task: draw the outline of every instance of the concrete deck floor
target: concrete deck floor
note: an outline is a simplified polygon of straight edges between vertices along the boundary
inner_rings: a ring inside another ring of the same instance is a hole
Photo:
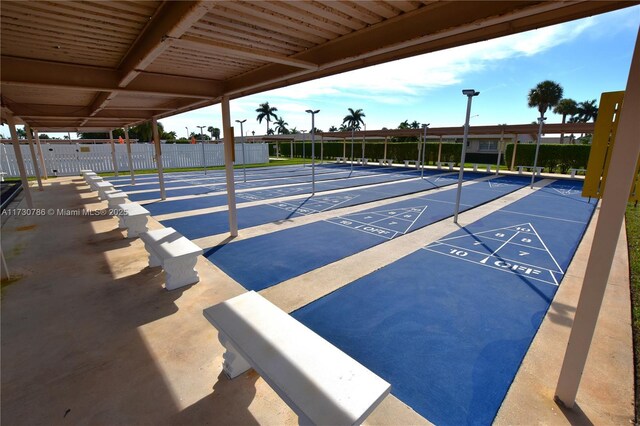
[[[297,424],[297,417],[257,374],[250,372],[230,382],[221,372],[223,347],[218,343],[216,331],[202,315],[202,309],[244,292],[243,288],[202,257],[197,261],[200,283],[170,292],[163,290],[164,274],[157,268],[147,268],[147,254],[139,239],[125,240],[113,216],[31,216],[3,217],[2,246],[14,281],[2,287],[1,362],[1,417],[6,424],[229,424]],[[633,421],[633,359],[631,341],[628,268],[625,239],[621,238],[610,283],[574,411],[559,409],[552,398],[575,307],[593,231],[591,226],[495,420],[500,424],[626,424]],[[285,310],[291,310],[384,264],[450,231],[452,221],[443,221],[362,253],[270,289],[262,293]],[[101,210],[106,207],[79,177],[50,179],[42,192],[32,191],[37,208]],[[367,420],[368,424],[424,424],[429,423],[391,395]],[[459,216],[462,226],[528,193],[527,188]],[[303,284],[323,276],[332,278],[319,294],[308,295]],[[332,274],[337,268],[349,274]],[[151,228],[162,227],[152,219]]]

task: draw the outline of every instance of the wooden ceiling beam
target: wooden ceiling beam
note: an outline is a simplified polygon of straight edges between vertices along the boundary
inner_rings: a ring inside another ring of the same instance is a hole
[[[263,50],[252,49],[242,46],[219,42],[198,37],[188,36],[183,36],[178,39],[171,39],[171,44],[179,48],[184,48],[226,55],[233,57],[238,57],[251,59],[271,63],[276,63],[309,70],[318,70],[318,65],[313,63],[292,58],[274,53],[270,53]]]
[[[25,59],[7,56],[1,56],[0,60],[2,64],[2,72],[0,80],[3,84],[32,87],[48,87],[63,88],[71,90],[140,93],[151,95],[186,97],[204,99],[217,98],[222,92],[223,86],[220,82],[210,80],[151,73],[141,73],[137,79],[126,87],[119,87],[120,75],[117,71],[106,68],[72,65],[53,62]]]

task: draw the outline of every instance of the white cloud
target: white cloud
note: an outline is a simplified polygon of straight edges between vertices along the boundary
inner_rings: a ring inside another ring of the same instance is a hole
[[[349,72],[263,93],[262,96],[271,98],[275,97],[299,100],[319,96],[335,95],[361,97],[375,97],[380,102],[379,95],[389,94],[413,96],[423,91],[456,84],[460,84],[466,74],[493,66],[495,62],[519,56],[531,56],[572,40],[594,25],[594,18],[582,20],[558,25],[501,38],[418,56]]]

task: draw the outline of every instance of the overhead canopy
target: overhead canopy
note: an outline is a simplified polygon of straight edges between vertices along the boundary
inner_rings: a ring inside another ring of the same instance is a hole
[[[126,1],[96,1],[30,2],[5,0],[0,3],[1,21],[1,89],[3,116],[10,112],[21,122],[43,131],[103,130],[137,124],[155,117],[161,118],[220,102],[223,95],[234,98],[363,67],[542,27],[626,7],[636,3],[625,1],[496,1],[490,2],[382,1],[300,1],[292,2],[240,1],[192,2]]]

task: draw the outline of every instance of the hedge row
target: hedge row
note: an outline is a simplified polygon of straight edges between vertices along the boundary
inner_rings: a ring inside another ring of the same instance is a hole
[[[544,144],[540,146],[537,165],[545,168],[548,172],[554,172],[567,173],[570,168],[582,168],[586,169],[588,161],[591,145]],[[516,151],[516,157],[514,166],[522,165],[529,166],[533,165],[535,154],[536,144],[518,144]],[[513,152],[513,144],[508,144],[505,155],[510,165]]]
[[[547,171],[565,173],[571,168],[586,168],[590,150],[590,145],[545,144],[540,146],[538,165],[544,167]],[[395,142],[387,144],[387,153],[386,158],[401,163],[405,160],[418,160],[418,144],[414,142]],[[345,145],[341,142],[323,142],[323,159],[333,159],[344,156],[351,157],[351,144],[348,140]],[[533,166],[536,144],[518,144],[514,166],[522,165]],[[441,162],[452,162],[458,165],[461,155],[462,143],[442,143]],[[376,160],[384,158],[384,143],[378,142],[367,142],[365,149],[365,158]],[[475,153],[467,153],[466,163],[495,164],[497,160],[497,154]],[[438,158],[439,143],[426,143],[425,158],[426,164],[435,164]],[[513,144],[507,144],[506,152],[501,161],[501,165],[510,166],[513,152]],[[280,156],[291,157],[291,143],[284,142],[280,144]],[[303,143],[293,143],[293,157],[301,158],[303,153]],[[353,158],[362,158],[362,143],[357,141],[353,145]],[[311,143],[307,141],[304,145],[304,153],[306,158],[311,158]],[[269,156],[276,156],[275,143],[269,145]],[[320,158],[320,143],[316,142],[315,153],[316,158]]]

